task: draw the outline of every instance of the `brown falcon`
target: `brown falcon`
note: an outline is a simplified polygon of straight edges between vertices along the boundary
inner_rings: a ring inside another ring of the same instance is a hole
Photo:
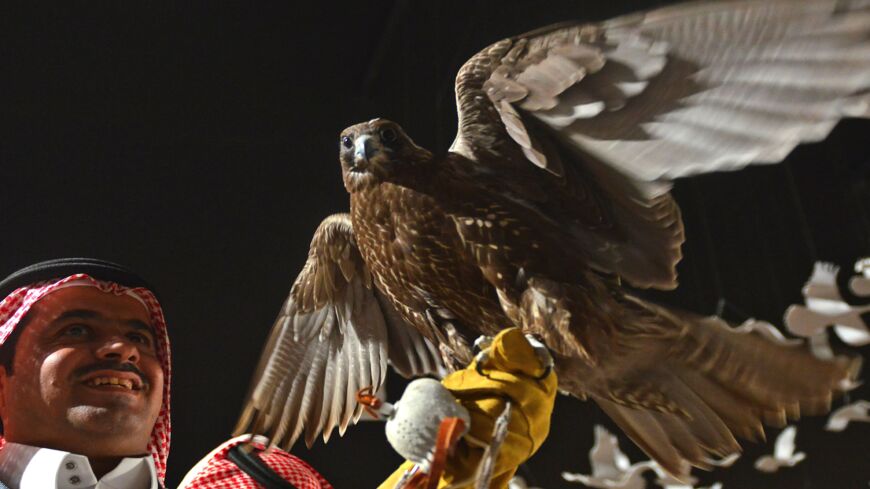
[[[581,398],[590,397],[646,452],[674,474],[739,450],[735,437],[763,437],[762,422],[784,425],[787,418],[828,409],[832,394],[849,386],[858,366],[846,359],[818,360],[798,346],[778,342],[751,330],[735,330],[720,320],[656,306],[623,290],[621,281],[640,288],[674,289],[683,231],[679,209],[669,193],[673,178],[781,161],[798,143],[823,139],[841,117],[870,115],[870,8],[866,2],[826,0],[739,0],[682,4],[593,24],[565,23],[503,40],[480,51],[462,66],[455,81],[459,131],[448,153],[437,155],[416,145],[397,124],[380,118],[349,127],[340,135],[340,159],[345,187],[350,194],[350,214],[328,217],[315,233],[308,258],[273,329],[238,428],[269,434],[276,445],[289,446],[304,432],[309,445],[321,430],[326,438],[336,425],[341,431],[361,414],[352,397],[358,388],[382,384],[388,359],[404,374],[417,375],[437,368],[440,356],[450,368],[468,361],[473,338],[514,325],[541,336],[554,354],[561,389]]]

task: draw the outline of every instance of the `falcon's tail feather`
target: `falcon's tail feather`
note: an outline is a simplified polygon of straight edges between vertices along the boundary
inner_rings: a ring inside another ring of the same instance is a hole
[[[580,310],[569,310],[582,300],[575,297],[574,285],[562,284],[549,292],[561,289],[567,295],[551,303],[551,318],[569,323],[567,328],[551,327],[549,336],[570,334],[574,340],[584,344],[586,351],[572,352],[564,347],[572,343],[571,339],[548,338],[547,343],[564,346],[554,354],[561,388],[582,398],[591,397],[637,445],[675,476],[686,475],[691,465],[710,469],[715,459],[741,451],[735,437],[753,440],[765,439],[762,424],[784,427],[788,420],[804,414],[821,414],[829,410],[832,396],[852,387],[860,366],[860,359],[840,357],[830,360],[817,359],[803,346],[749,325],[735,329],[718,317],[706,317],[662,307],[635,297],[617,294],[610,297],[622,307],[607,308],[616,316],[612,323],[594,331]]]

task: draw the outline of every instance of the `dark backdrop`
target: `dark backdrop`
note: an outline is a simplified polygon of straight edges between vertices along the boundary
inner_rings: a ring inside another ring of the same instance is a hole
[[[26,12],[5,3],[0,9],[0,122],[0,274],[39,260],[56,256],[89,255],[119,261],[139,270],[160,288],[169,318],[173,350],[173,433],[169,480],[172,488],[196,460],[229,435],[260,346],[306,254],[311,234],[323,216],[348,209],[337,162],[337,135],[344,126],[379,115],[399,121],[419,144],[443,152],[455,133],[452,78],[462,62],[488,43],[544,24],[574,18],[596,20],[661,3],[653,1],[393,1],[342,3],[331,2],[234,4],[176,2],[167,6],[122,2],[106,5],[78,2]],[[661,299],[701,313],[713,313],[720,298],[727,299],[726,315],[735,322],[753,316],[778,322],[787,304],[801,301],[799,290],[817,258],[850,266],[855,258],[870,253],[870,199],[866,121],[846,121],[823,143],[800,147],[784,164],[681,181],[674,191],[684,210],[688,238],[679,289]],[[704,477],[704,481],[725,480],[726,487],[851,488],[868,484],[868,424],[854,426],[841,435],[822,432],[823,418],[802,420],[796,441],[809,460],[772,477],[752,470],[751,463],[767,446],[750,445],[736,468]],[[340,487],[374,487],[399,461],[384,440],[381,425],[365,424],[326,446],[294,449]],[[544,488],[571,487],[558,477],[562,470],[587,472],[593,422],[607,422],[594,405],[560,398],[550,439],[525,470],[528,477]],[[870,398],[866,386],[851,397]],[[641,456],[635,448],[625,448],[634,461]],[[391,380],[391,393],[400,394],[400,385]]]

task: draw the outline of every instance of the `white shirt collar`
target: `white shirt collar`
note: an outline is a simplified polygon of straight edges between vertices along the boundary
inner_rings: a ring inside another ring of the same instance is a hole
[[[98,480],[92,470],[87,457],[68,452],[7,442],[0,451],[0,480],[12,489],[159,489],[155,465],[151,456],[123,458],[117,466]]]

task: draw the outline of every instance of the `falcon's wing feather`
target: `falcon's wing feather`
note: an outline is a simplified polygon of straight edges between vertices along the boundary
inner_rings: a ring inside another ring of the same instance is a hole
[[[728,2],[703,2],[669,7],[638,15],[618,18],[601,25],[608,37],[619,39],[645,39],[665,52],[667,59],[660,76],[669,77],[671,64],[693,69],[667,86],[649,86],[625,104],[627,118],[583,122],[566,134],[587,151],[603,157],[643,185],[648,195],[657,195],[668,188],[670,179],[706,172],[738,169],[752,163],[780,162],[798,143],[823,139],[842,116],[868,116],[870,80],[870,6],[865,2],[829,0],[741,0]],[[622,137],[626,127],[646,132],[649,136],[635,141]],[[656,100],[662,96],[677,103],[672,107],[661,107]]]
[[[388,331],[388,349],[390,365],[401,375],[406,378],[411,378],[429,375],[433,375],[439,378],[443,377],[447,372],[438,349],[414,328],[409,326],[392,306],[389,301],[379,290],[375,290],[375,295],[383,311]]]
[[[339,213],[324,219],[313,237],[307,261],[296,280],[271,332],[256,370],[247,402],[236,428],[236,433],[254,432],[268,436],[273,444],[289,449],[303,433],[309,447],[322,431],[325,442],[336,426],[342,435],[349,424],[358,420],[363,408],[356,402],[356,392],[370,385],[376,392],[385,379],[387,361],[415,367],[401,369],[403,374],[417,375],[427,373],[426,368],[437,370],[426,350],[417,346],[419,334],[392,312],[384,311],[389,305],[379,300],[370,275],[356,245],[349,216]],[[407,351],[390,347],[392,334],[415,348]]]
[[[557,25],[496,43],[471,58],[460,70],[456,84],[459,130],[451,150],[475,162],[477,174],[501,176],[504,195],[570,227],[577,244],[585,250],[596,269],[617,273],[636,286],[676,287],[675,265],[679,259],[683,233],[679,210],[668,193],[674,178],[782,160],[798,143],[823,139],[841,117],[870,117],[870,5],[860,0],[734,0],[680,4],[595,24]],[[597,221],[583,218],[592,204]],[[509,183],[520,175],[523,186]]]
[[[720,319],[660,308],[647,303],[643,306],[651,312],[683,325],[685,333],[662,340],[624,336],[624,341],[634,345],[619,361],[604,362],[584,381],[590,395],[638,445],[676,475],[686,469],[684,461],[699,467],[710,467],[710,457],[718,458],[740,451],[734,436],[749,439],[764,439],[763,424],[781,426],[803,414],[821,414],[829,409],[832,395],[843,390],[858,374],[860,359],[840,357],[828,361],[814,358],[804,346],[776,341],[757,329],[733,328]],[[651,392],[682,411],[639,409],[616,400],[642,399]]]

